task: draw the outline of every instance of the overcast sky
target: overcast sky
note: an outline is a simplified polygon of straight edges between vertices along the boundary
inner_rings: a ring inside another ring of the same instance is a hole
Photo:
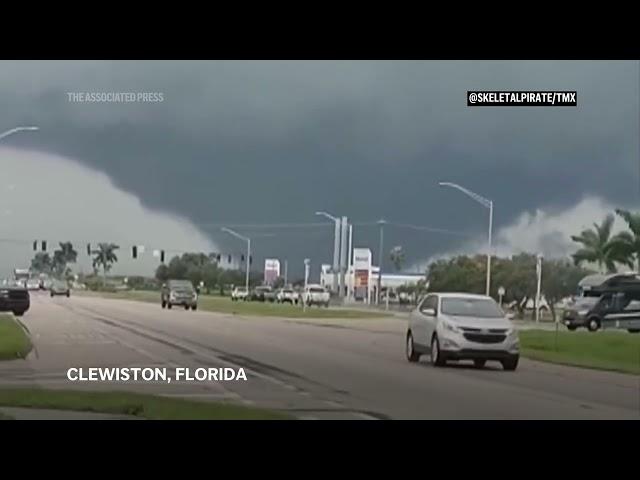
[[[2,184],[3,237],[15,239],[38,237],[115,240],[123,245],[145,242],[180,249],[240,251],[239,241],[220,232],[219,224],[319,222],[315,210],[325,210],[363,223],[380,219],[466,232],[469,237],[430,233],[393,227],[385,229],[385,257],[394,245],[404,246],[409,267],[416,268],[429,258],[481,248],[486,237],[487,211],[458,192],[437,187],[438,180],[455,181],[495,201],[494,222],[498,253],[535,249],[552,256],[568,255],[573,247],[567,236],[595,221],[616,206],[640,207],[639,62],[396,61],[392,62],[325,61],[193,62],[102,62],[4,61],[0,63],[0,131],[24,124],[39,125],[41,132],[16,134],[1,141]],[[257,259],[271,256],[289,260],[290,272],[302,271],[302,259],[309,256],[314,264],[331,261],[333,229],[329,226],[300,229],[240,229],[244,234],[270,233],[253,241]],[[467,108],[466,90],[577,90],[578,108]],[[163,102],[92,103],[70,102],[68,92],[162,92]],[[19,250],[16,242],[0,258],[2,270],[27,262],[33,252]],[[355,226],[354,246],[371,246],[377,259],[377,228]],[[119,269],[152,271],[154,264],[123,262]],[[38,184],[28,181],[36,176],[47,180]]]

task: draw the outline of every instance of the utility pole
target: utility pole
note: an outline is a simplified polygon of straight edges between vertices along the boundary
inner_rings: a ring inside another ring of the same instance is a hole
[[[383,262],[384,234],[384,226],[386,222],[383,218],[377,222],[380,226],[379,248],[378,263],[378,277],[376,295],[376,304],[380,304],[381,294],[381,278],[383,266]]]
[[[288,260],[285,260],[284,263],[284,284],[286,287],[288,280]]]
[[[537,277],[537,287],[535,305],[535,311],[536,323],[539,323],[539,318],[541,294],[541,287],[542,265],[542,261],[543,257],[542,254],[538,254],[537,257],[536,269]]]

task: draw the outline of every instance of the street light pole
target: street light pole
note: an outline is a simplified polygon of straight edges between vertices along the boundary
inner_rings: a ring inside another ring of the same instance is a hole
[[[339,283],[339,279],[340,277],[338,273],[339,268],[340,256],[340,231],[341,219],[326,212],[322,211],[317,211],[314,215],[323,216],[331,220],[335,223],[334,232],[334,241],[333,264],[333,290],[339,292],[340,292],[342,287]]]
[[[490,281],[492,238],[493,208],[493,201],[487,199],[457,184],[449,182],[439,182],[439,186],[450,187],[460,191],[485,207],[489,209],[489,225],[488,242],[487,261],[486,284],[486,295],[490,296]]]
[[[15,133],[23,131],[35,131],[39,130],[39,127],[35,126],[20,126],[22,127],[17,127],[6,131],[2,133],[0,133],[0,140]]]
[[[383,218],[377,222],[380,226],[379,248],[378,263],[378,270],[379,268],[378,276],[376,296],[376,304],[380,304],[381,294],[381,281],[383,258],[383,242],[384,238],[383,233],[383,229],[386,222]]]
[[[250,271],[251,245],[251,241],[249,237],[245,237],[234,231],[228,228],[224,227],[221,230],[234,236],[242,240],[247,242],[246,268],[246,273],[245,284],[247,295],[249,294],[249,281]]]
[[[2,133],[0,133],[0,140],[1,140],[9,136],[18,132],[25,131],[35,131],[39,130],[39,127],[35,126],[19,126],[21,127],[16,127],[6,131]]]

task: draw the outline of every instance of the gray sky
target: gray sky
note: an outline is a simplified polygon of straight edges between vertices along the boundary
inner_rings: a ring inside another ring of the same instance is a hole
[[[317,222],[312,212],[322,209],[365,223],[383,217],[391,221],[469,232],[470,239],[390,227],[385,233],[386,250],[402,244],[411,266],[436,256],[479,248],[486,237],[486,211],[461,194],[437,187],[438,180],[456,181],[494,201],[497,250],[506,253],[526,247],[544,250],[548,255],[566,255],[572,247],[566,236],[596,220],[611,207],[640,205],[639,102],[639,62],[580,61],[554,62],[460,61],[363,62],[353,61],[94,62],[0,61],[0,131],[22,124],[37,124],[41,132],[19,134],[3,141],[0,157],[15,185],[27,178],[85,166],[84,174],[51,176],[48,188],[19,192],[44,205],[58,192],[73,192],[73,198],[61,199],[59,203],[91,201],[89,207],[55,214],[66,230],[53,226],[49,212],[27,210],[24,202],[11,205],[14,217],[27,213],[32,222],[17,223],[2,237],[21,238],[41,230],[41,236],[67,235],[81,239],[117,235],[120,242],[139,243],[144,231],[148,242],[176,244],[177,248],[239,250],[238,241],[219,232],[219,227],[202,225],[228,223]],[[269,231],[277,236],[255,238],[256,257],[273,256],[288,260],[294,273],[307,255],[316,263],[331,261],[332,231],[331,227]],[[467,108],[466,90],[577,90],[578,108]],[[67,92],[124,92],[162,92],[161,103],[70,103]],[[19,154],[32,158],[46,154],[57,158],[27,171],[6,160]],[[355,244],[371,246],[377,259],[376,227],[355,227]],[[105,231],[89,220],[95,211],[103,211],[113,229]],[[131,200],[131,207],[112,207],[119,195]],[[24,259],[2,255],[0,268]],[[113,183],[109,190],[93,190],[91,182],[105,183]],[[158,213],[156,228],[145,209]]]

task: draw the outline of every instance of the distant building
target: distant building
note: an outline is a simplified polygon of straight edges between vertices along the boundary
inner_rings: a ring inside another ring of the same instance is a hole
[[[361,269],[355,269],[352,265],[345,274],[345,291],[347,298],[352,300],[368,302],[374,301],[377,296],[378,277],[379,267],[371,265],[367,275],[363,274]],[[421,280],[426,281],[426,274],[404,273],[383,273],[381,277],[381,289],[390,289],[394,291],[401,286],[417,284]],[[321,265],[320,283],[334,293],[338,293],[333,288],[334,276],[331,265],[325,264]]]

